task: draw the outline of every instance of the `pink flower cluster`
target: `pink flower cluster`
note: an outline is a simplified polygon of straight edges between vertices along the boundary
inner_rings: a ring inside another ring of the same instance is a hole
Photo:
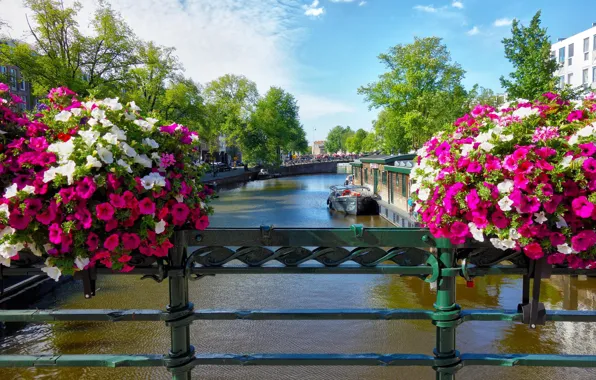
[[[575,107],[555,94],[547,93],[537,101],[520,103],[498,111],[488,106],[477,106],[467,115],[457,120],[450,131],[442,133],[428,141],[418,152],[417,163],[412,172],[414,197],[422,223],[430,229],[434,236],[448,238],[455,244],[463,244],[469,239],[480,241],[487,239],[497,248],[523,251],[530,259],[538,259],[546,255],[550,264],[566,264],[573,268],[596,268],[596,103],[593,96],[585,99],[580,107]]]
[[[212,192],[200,183],[201,167],[196,165],[193,156],[198,138],[196,132],[175,124],[149,129],[140,126],[149,124],[136,114],[136,119],[124,119],[125,108],[114,118],[120,120],[117,127],[106,118],[107,112],[115,112],[123,107],[112,98],[96,104],[91,100],[82,104],[71,90],[61,87],[50,91],[48,106],[32,118],[16,112],[12,101],[0,102],[0,128],[12,133],[0,147],[0,264],[8,265],[11,259],[17,259],[19,250],[26,248],[37,254],[47,255],[49,262],[66,275],[98,264],[123,272],[133,270],[134,254],[165,258],[172,245],[170,238],[176,229],[192,228],[202,230],[208,227],[210,209],[206,206]],[[0,82],[0,96],[7,93],[7,87]],[[146,142],[142,144],[127,138],[128,134]],[[112,144],[95,145],[101,137]],[[93,124],[87,122],[95,116]],[[104,146],[112,146],[109,152]]]

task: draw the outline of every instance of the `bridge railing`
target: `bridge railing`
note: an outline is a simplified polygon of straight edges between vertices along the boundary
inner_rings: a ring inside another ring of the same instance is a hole
[[[170,250],[168,258],[145,268],[137,267],[127,275],[148,275],[158,281],[169,280],[169,303],[165,310],[0,310],[0,321],[9,322],[101,321],[110,322],[143,321],[163,321],[170,327],[171,347],[169,354],[125,355],[73,355],[57,353],[50,355],[0,355],[0,367],[28,367],[45,366],[68,367],[166,367],[175,379],[190,379],[192,369],[202,365],[351,366],[430,366],[435,370],[437,379],[454,379],[458,370],[465,366],[537,366],[596,367],[596,355],[540,355],[461,353],[456,350],[456,330],[459,325],[468,321],[506,321],[526,323],[532,325],[550,322],[596,322],[596,311],[546,311],[538,299],[540,279],[546,275],[596,274],[596,271],[549,268],[543,259],[533,263],[511,252],[495,251],[485,247],[454,247],[443,239],[433,239],[425,229],[404,229],[364,228],[356,224],[350,228],[336,229],[295,229],[262,227],[258,229],[212,229],[205,231],[181,231],[175,234],[175,246]],[[273,273],[355,274],[372,273],[419,277],[426,282],[437,282],[437,296],[433,310],[391,309],[366,309],[218,310],[195,310],[189,299],[189,280],[217,274],[241,275],[248,273],[268,274]],[[436,326],[436,347],[432,353],[410,354],[286,354],[258,353],[247,355],[230,353],[212,354],[195,353],[190,337],[190,327],[194,320],[427,320]],[[469,280],[473,277],[506,274],[524,276],[520,307],[516,310],[464,310],[456,303],[455,280],[458,275]],[[87,296],[93,296],[95,276],[112,272],[106,268],[95,268],[92,272],[85,271],[83,278]],[[40,268],[4,268],[3,275],[32,275],[41,273]],[[534,279],[533,297],[529,298],[530,278]],[[510,265],[501,265],[505,259]]]

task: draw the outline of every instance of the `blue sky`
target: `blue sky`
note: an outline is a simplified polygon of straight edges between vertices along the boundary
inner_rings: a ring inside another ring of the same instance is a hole
[[[592,0],[551,1],[547,0],[254,0],[111,0],[113,8],[119,11],[138,36],[165,46],[174,46],[187,75],[203,84],[227,73],[241,74],[256,82],[262,94],[272,85],[280,86],[295,94],[301,109],[301,119],[310,141],[324,139],[329,129],[338,124],[369,130],[378,111],[370,111],[356,91],[359,86],[375,80],[384,70],[376,56],[395,44],[412,42],[414,37],[437,36],[443,38],[453,57],[467,72],[464,84],[469,88],[475,83],[500,91],[499,76],[508,74],[511,68],[504,56],[501,39],[510,34],[510,20],[516,18],[527,24],[538,9],[542,9],[542,23],[547,27],[552,40],[577,33],[588,28],[596,19]],[[11,37],[22,38],[27,27],[25,15],[27,11],[20,0],[0,0],[3,20],[9,21]],[[78,21],[84,31],[97,0],[80,0],[83,6]],[[75,0],[64,0],[68,6]]]

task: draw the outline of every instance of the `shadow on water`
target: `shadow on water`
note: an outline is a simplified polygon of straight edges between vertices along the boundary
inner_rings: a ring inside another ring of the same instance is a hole
[[[349,308],[431,308],[437,293],[421,279],[383,275],[219,275],[190,283],[190,298],[198,309]],[[362,352],[431,354],[435,343],[435,328],[427,321],[202,321],[191,326],[191,340],[198,352],[217,352],[252,353],[265,352],[324,353],[355,353]],[[216,213],[210,222],[216,227],[256,227],[264,223],[282,227],[344,227],[358,222],[368,226],[390,226],[378,216],[352,218],[330,213],[326,206],[327,188],[343,181],[344,175],[322,175],[285,178],[248,183],[230,190],[222,190],[214,206]],[[30,325],[0,340],[0,354],[146,353],[161,354],[169,349],[169,330],[161,323],[92,323],[71,322]],[[585,323],[548,324],[533,330],[524,325],[501,322],[467,322],[458,327],[458,349],[462,352],[595,354],[596,348],[592,338],[596,335],[595,326]],[[208,366],[193,370],[193,378],[208,379],[303,380],[307,379],[334,380],[338,379],[359,380],[395,379],[402,380],[435,379],[431,368],[307,367],[290,368],[272,367],[226,367]],[[167,301],[167,284],[143,281],[129,276],[105,276],[98,280],[98,296],[88,301],[82,297],[80,284],[74,281],[61,287],[44,300],[44,307],[65,308],[138,308],[163,309]],[[496,308],[515,309],[521,295],[521,278],[492,276],[475,279],[474,289],[457,279],[457,298],[463,309]],[[169,379],[169,374],[164,369],[65,369],[37,368],[33,369],[3,369],[1,379]],[[523,380],[596,379],[596,371],[587,369],[509,368],[463,368],[457,378],[467,380]],[[548,308],[593,309],[596,305],[596,279],[581,280],[554,276],[542,288],[543,299]]]

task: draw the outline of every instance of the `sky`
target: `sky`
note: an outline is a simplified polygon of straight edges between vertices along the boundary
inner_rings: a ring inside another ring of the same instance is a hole
[[[596,20],[592,0],[568,0],[564,2],[546,0],[147,0],[111,0],[113,8],[120,12],[132,29],[140,38],[175,48],[188,76],[203,84],[227,73],[243,75],[256,82],[260,93],[264,94],[270,86],[280,86],[296,96],[300,110],[300,117],[309,141],[325,139],[328,131],[336,125],[369,130],[379,110],[370,110],[362,96],[357,94],[358,87],[374,81],[385,70],[376,57],[394,45],[411,43],[415,37],[439,36],[451,52],[452,60],[458,62],[466,72],[464,85],[470,89],[475,83],[500,92],[499,76],[510,73],[511,67],[505,57],[501,40],[510,35],[511,20],[516,18],[526,25],[538,9],[542,10],[542,25],[547,27],[552,41],[578,33],[590,27]],[[25,15],[30,13],[19,0],[0,0],[0,18],[9,22],[11,38],[22,38],[27,27]],[[84,7],[78,18],[79,26],[85,30],[97,0],[79,0]],[[74,0],[64,0],[65,5]]]

